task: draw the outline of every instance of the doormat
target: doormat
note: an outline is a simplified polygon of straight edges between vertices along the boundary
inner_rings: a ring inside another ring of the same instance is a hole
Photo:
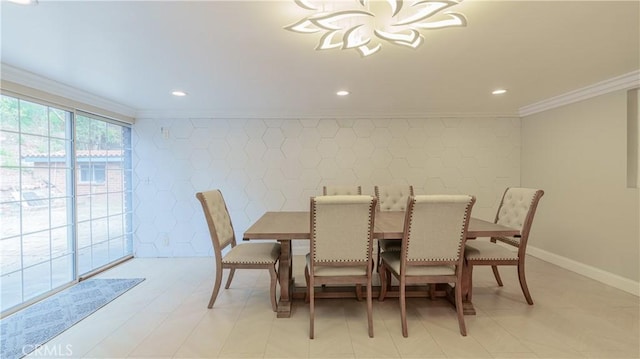
[[[145,278],[113,279],[91,278],[75,285],[0,320],[0,358],[7,359],[20,359],[35,350],[40,350],[41,346],[127,291],[142,282]],[[70,355],[68,347],[55,348],[59,353],[47,353],[46,356],[59,356]]]

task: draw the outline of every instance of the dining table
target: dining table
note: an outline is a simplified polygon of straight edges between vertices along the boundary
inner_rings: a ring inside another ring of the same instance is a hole
[[[296,240],[310,240],[310,213],[306,211],[271,211],[265,213],[246,230],[243,235],[243,240],[278,240],[281,244],[281,253],[278,266],[278,270],[280,289],[280,297],[278,301],[277,312],[277,318],[287,318],[291,316],[291,307],[293,298],[294,280],[292,275],[293,261],[291,241]],[[403,236],[405,211],[377,211],[375,217],[373,238],[378,239],[386,239],[401,240]],[[520,235],[519,230],[492,222],[472,217],[469,221],[469,225],[467,233],[467,240],[482,237],[507,237]],[[463,272],[462,286],[464,315],[475,315],[475,310],[468,294],[472,284],[470,271],[466,268]],[[445,294],[450,298],[452,294],[450,290],[446,290]]]

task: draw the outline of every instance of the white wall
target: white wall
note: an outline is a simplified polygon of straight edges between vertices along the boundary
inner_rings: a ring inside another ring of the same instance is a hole
[[[543,188],[546,193],[541,201],[533,227],[530,241],[531,251],[540,257],[609,283],[632,292],[637,292],[640,269],[639,197],[637,189],[628,189],[626,185],[627,91],[617,91],[612,93],[522,118],[522,186]]]
[[[478,196],[473,216],[492,220],[501,194],[507,186],[520,185],[520,118],[466,118],[322,120],[222,119],[150,119],[140,118],[133,127],[134,162],[135,228],[134,248],[136,256],[192,256],[211,255],[212,248],[200,205],[195,198],[196,191],[220,188],[227,201],[236,233],[239,238],[247,227],[267,210],[307,210],[310,196],[319,195],[324,184],[360,184],[364,193],[372,193],[374,184],[413,184],[417,194],[438,193],[466,193]],[[162,129],[168,130],[168,139],[163,136]]]

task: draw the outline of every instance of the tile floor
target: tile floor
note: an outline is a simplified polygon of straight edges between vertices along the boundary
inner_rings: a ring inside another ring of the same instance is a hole
[[[390,297],[383,302],[374,301],[374,338],[367,337],[366,303],[348,299],[317,300],[316,339],[308,340],[308,308],[303,301],[295,301],[291,319],[278,319],[270,309],[267,272],[251,270],[238,271],[230,289],[221,291],[214,309],[206,309],[213,282],[214,258],[132,259],[100,275],[104,277],[146,277],[145,281],[45,345],[47,349],[84,358],[378,358],[640,358],[639,298],[534,258],[528,258],[528,279],[535,306],[528,306],[521,294],[514,267],[501,270],[505,288],[496,287],[490,268],[476,268],[474,299],[478,315],[465,317],[469,336],[460,336],[454,309],[446,301],[415,298],[408,300],[409,338],[402,338],[398,300]],[[303,280],[299,264],[294,275]],[[35,351],[30,357],[43,357]]]

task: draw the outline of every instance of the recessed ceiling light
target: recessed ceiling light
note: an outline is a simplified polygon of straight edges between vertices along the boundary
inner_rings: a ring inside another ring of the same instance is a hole
[[[186,92],[178,90],[174,91],[172,91],[172,95],[180,97],[186,96],[187,94]]]
[[[508,91],[505,89],[497,89],[492,92],[493,95],[498,95],[506,93]]]
[[[336,92],[336,95],[341,96],[346,96],[350,94],[349,91],[343,90],[341,90]]]

